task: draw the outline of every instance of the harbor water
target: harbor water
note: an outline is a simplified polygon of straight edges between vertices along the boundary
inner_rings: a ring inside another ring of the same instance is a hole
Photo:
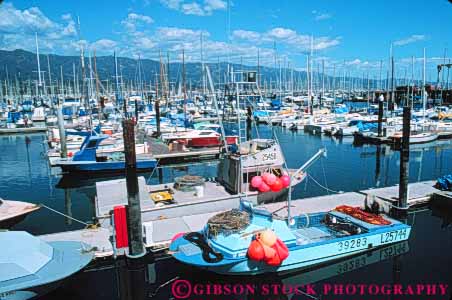
[[[409,242],[395,245],[368,253],[297,273],[245,278],[226,278],[183,266],[169,257],[147,257],[133,266],[124,261],[101,261],[62,283],[60,288],[47,295],[42,299],[172,299],[182,299],[184,295],[174,295],[174,283],[184,280],[192,285],[222,284],[227,283],[233,285],[248,284],[262,288],[263,284],[293,285],[298,284],[314,284],[318,287],[328,284],[410,284],[441,283],[452,287],[452,228],[449,224],[452,215],[452,211],[432,207],[409,213],[407,222],[414,227]],[[57,169],[51,169],[46,157],[47,142],[44,134],[0,136],[0,189],[2,198],[42,204],[72,217],[68,218],[45,208],[33,213],[12,229],[24,230],[37,235],[85,228],[78,220],[87,223],[91,222],[94,215],[95,182],[106,178],[62,177]],[[295,132],[279,127],[259,126],[260,137],[277,136],[284,153],[289,168],[296,168],[300,166],[322,147],[326,148],[328,155],[309,168],[307,179],[293,190],[292,198],[296,199],[395,185],[399,179],[399,153],[388,146],[355,145],[352,137],[339,139],[321,135],[310,135],[299,131]],[[409,182],[430,180],[452,173],[452,140],[448,140],[410,147]],[[268,295],[236,292],[231,296],[224,293],[211,294],[203,290],[189,295],[188,299],[320,299],[376,298],[354,295],[310,295],[305,292],[288,292]],[[214,177],[216,173],[215,161],[205,165],[201,164],[163,169],[163,181],[170,181],[176,177],[187,174]],[[448,287],[446,295],[418,295],[414,297],[404,296],[397,299],[450,299],[452,293]],[[143,174],[149,183],[159,183],[158,173]],[[386,295],[385,299],[396,298]]]

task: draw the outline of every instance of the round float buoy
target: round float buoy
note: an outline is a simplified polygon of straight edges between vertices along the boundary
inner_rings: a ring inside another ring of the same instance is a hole
[[[260,186],[258,188],[259,191],[262,192],[266,192],[270,191],[270,187],[264,182],[262,182]]]
[[[249,258],[256,261],[260,261],[264,259],[265,255],[264,249],[262,245],[259,241],[255,240],[253,240],[250,245],[247,253]]]
[[[262,183],[263,181],[261,176],[254,176],[251,181],[251,186],[254,188],[259,188],[259,187]]]
[[[268,230],[268,229],[260,233],[259,238],[260,241],[265,245],[269,247],[272,247],[276,242],[277,238],[275,234],[272,230]]]

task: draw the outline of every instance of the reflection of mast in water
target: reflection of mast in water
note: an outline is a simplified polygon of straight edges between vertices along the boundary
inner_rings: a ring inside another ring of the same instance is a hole
[[[65,202],[66,216],[67,214],[70,218],[66,218],[66,223],[67,225],[71,225],[72,223],[72,208],[71,194],[71,190],[68,188],[64,190],[65,192]]]
[[[418,182],[421,181],[421,175],[422,171],[423,159],[424,149],[422,149],[421,152],[419,159],[419,163],[418,176],[417,180]]]
[[[378,187],[380,186],[380,180],[381,162],[381,147],[380,145],[376,145],[376,158],[375,175],[375,186]]]
[[[28,175],[29,179],[30,187],[32,187],[32,180],[31,165],[30,154],[29,150],[29,146],[31,142],[31,139],[27,136],[25,136],[25,141],[27,156],[28,171]]]
[[[50,164],[48,164],[46,163],[45,165],[47,173],[48,182],[49,188],[49,194],[50,198],[53,198],[54,195],[53,194],[54,191],[52,179],[52,174]],[[43,134],[41,137],[41,143],[43,147],[42,157],[47,155],[47,149],[46,144],[45,137]]]
[[[387,186],[388,186],[389,173],[390,165],[390,157],[386,152],[387,148],[383,148],[384,150],[384,152],[383,153],[386,158],[385,167],[385,181],[384,185]]]

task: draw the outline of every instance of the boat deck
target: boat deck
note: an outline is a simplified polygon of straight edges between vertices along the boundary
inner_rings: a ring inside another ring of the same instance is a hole
[[[0,222],[5,222],[8,220],[25,215],[26,215],[40,208],[38,205],[25,202],[17,201],[11,201],[0,199]]]

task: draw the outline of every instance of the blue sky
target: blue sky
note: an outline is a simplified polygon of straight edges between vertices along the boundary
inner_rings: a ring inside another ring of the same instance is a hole
[[[78,48],[76,28],[77,15],[80,19],[82,37],[85,46],[96,50],[98,54],[112,54],[113,50],[124,56],[157,58],[159,51],[170,51],[172,59],[179,59],[183,48],[188,61],[198,61],[200,57],[200,37],[203,36],[204,56],[206,60],[214,61],[218,59],[255,64],[259,48],[262,64],[273,65],[277,56],[277,61],[288,62],[296,68],[303,69],[313,36],[314,56],[317,62],[324,60],[329,70],[335,65],[339,68],[344,65],[356,72],[369,72],[376,75],[381,59],[387,68],[390,44],[392,43],[398,67],[396,72],[411,72],[411,57],[415,56],[415,73],[421,73],[423,47],[427,50],[429,74],[433,77],[435,66],[442,58],[447,47],[447,57],[452,57],[452,4],[446,0],[360,1],[351,0],[281,1],[235,0],[173,0],[89,1],[19,0],[4,2],[0,7],[0,49],[10,49],[20,48],[34,51],[34,33],[38,32],[41,51],[62,54],[78,54]]]

